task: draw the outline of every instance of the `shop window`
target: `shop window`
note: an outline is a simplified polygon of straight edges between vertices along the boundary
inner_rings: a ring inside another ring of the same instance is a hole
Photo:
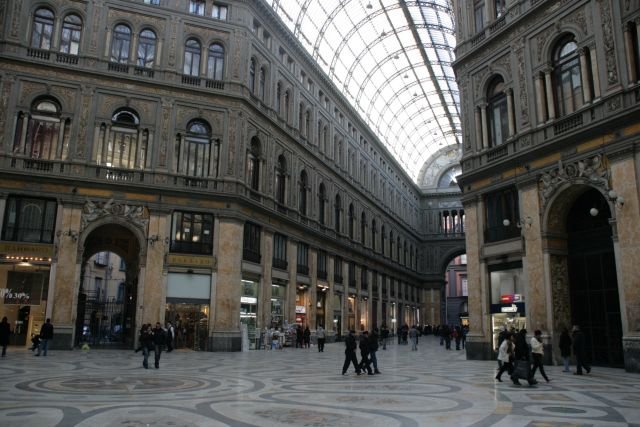
[[[568,36],[559,43],[554,52],[553,70],[554,86],[558,116],[564,116],[574,112],[582,106],[584,102],[582,89],[582,80],[578,48],[577,44],[572,36]]]
[[[284,325],[285,300],[286,292],[286,286],[279,284],[271,284],[271,327],[275,329],[281,329]]]
[[[114,63],[123,64],[128,64],[132,34],[131,35],[131,30],[127,25],[116,25],[113,32],[111,44],[111,54],[110,61]]]
[[[57,100],[50,98],[40,98],[33,103],[29,115],[20,112],[17,118],[13,146],[13,154],[25,156],[32,159],[45,160],[66,159],[68,155],[70,130],[70,120],[63,121],[61,117],[61,108]]]
[[[78,55],[81,35],[82,31],[82,20],[78,15],[70,14],[65,17],[63,22],[60,40],[60,52],[63,53],[73,55]]]
[[[225,51],[223,46],[217,43],[214,43],[209,46],[208,54],[207,67],[207,78],[214,80],[220,81],[224,79],[224,71],[225,55]]]
[[[191,212],[175,211],[172,216],[172,237],[170,249],[173,252],[211,255],[213,250],[213,215]]]
[[[355,288],[357,284],[356,277],[356,266],[354,262],[350,262],[348,265],[348,283],[349,287]]]
[[[361,290],[368,290],[368,271],[366,267],[362,266],[361,269]]]
[[[17,197],[10,196],[7,200],[5,211],[3,229],[2,240],[11,241],[37,243],[53,243],[57,205],[55,201],[42,199]]]
[[[340,284],[342,284],[343,280],[343,262],[341,257],[335,255],[334,260],[334,282]]]
[[[489,243],[517,237],[520,235],[520,229],[516,227],[520,217],[518,203],[518,193],[516,187],[511,187],[506,189],[487,194],[484,198],[485,210],[485,222],[486,226],[485,233],[485,242]]]
[[[325,280],[326,280],[328,275],[327,272],[327,255],[326,251],[320,250],[318,251],[317,266],[317,275],[318,279]]]
[[[247,222],[244,227],[243,246],[243,259],[250,262],[261,263],[261,227],[251,222]]]
[[[273,252],[273,267],[285,270],[288,268],[287,255],[287,239],[284,235],[276,233],[273,240],[274,247]]]
[[[251,280],[241,280],[240,313],[240,323],[247,325],[250,343],[255,345],[257,321],[258,301],[258,282]]]
[[[309,275],[309,246],[304,243],[298,243],[297,252],[297,273],[304,275]]]
[[[51,48],[51,44],[54,22],[54,15],[52,11],[46,8],[40,8],[36,10],[33,18],[31,38],[30,46],[33,48],[48,50]]]
[[[151,30],[147,29],[140,32],[137,49],[137,66],[144,68],[153,68],[155,60],[156,47],[157,41],[156,34]]]

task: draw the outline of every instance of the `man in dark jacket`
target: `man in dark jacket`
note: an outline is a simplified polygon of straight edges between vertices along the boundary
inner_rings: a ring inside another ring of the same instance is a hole
[[[533,385],[537,383],[537,382],[531,375],[530,357],[529,346],[526,338],[527,330],[523,328],[517,333],[515,337],[515,350],[516,366],[519,364],[526,364],[527,368],[526,370],[527,374],[526,380],[528,381],[529,385]],[[513,374],[511,378],[513,383],[519,385],[518,377]]]
[[[576,360],[576,370],[575,375],[583,375],[582,370],[583,366],[587,373],[590,373],[591,369],[586,363],[586,346],[585,337],[583,333],[580,329],[578,325],[574,325],[572,330],[573,332],[573,350]]]
[[[345,375],[350,363],[352,363],[357,375],[360,375],[360,370],[355,352],[357,347],[356,339],[354,330],[350,330],[345,340],[345,359],[342,371],[342,375]]]
[[[364,331],[360,337],[359,345],[361,354],[361,361],[359,367],[361,372],[366,368],[368,375],[374,375],[374,374],[371,368],[371,361],[369,357],[371,345],[370,343],[370,339],[368,335],[368,331]]]
[[[38,352],[34,356],[40,356],[42,350],[43,356],[47,356],[48,343],[53,337],[54,332],[54,328],[51,322],[50,318],[46,318],[46,322],[42,327],[40,333],[40,344],[38,348]]]
[[[159,370],[159,364],[161,353],[163,348],[166,343],[166,333],[159,322],[157,322],[155,327],[152,332],[153,332],[153,338],[155,357],[155,368]]]
[[[379,374],[381,373],[378,368],[377,363],[377,358],[376,353],[379,347],[379,341],[378,328],[374,328],[372,333],[369,338],[370,354],[369,352],[371,364],[373,365],[374,373]]]

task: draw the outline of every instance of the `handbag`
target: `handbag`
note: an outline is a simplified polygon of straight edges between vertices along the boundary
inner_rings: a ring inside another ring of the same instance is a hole
[[[530,374],[530,365],[528,361],[524,360],[518,360],[517,362],[516,360],[515,368],[512,376],[519,379],[523,379],[527,380],[529,378]]]

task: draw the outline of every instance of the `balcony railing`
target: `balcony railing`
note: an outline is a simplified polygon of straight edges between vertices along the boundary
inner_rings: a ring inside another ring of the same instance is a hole
[[[249,249],[243,249],[243,260],[244,260],[256,263],[260,263],[261,261],[261,256],[259,252],[253,251]]]
[[[334,274],[334,282],[337,283],[343,283],[343,276],[339,274]]]
[[[328,275],[327,271],[322,271],[318,270],[317,273],[317,278],[322,280],[326,280],[328,276]]]
[[[309,267],[310,266],[306,265],[297,264],[297,273],[303,275],[308,275],[309,273]]]
[[[288,263],[286,260],[278,259],[274,258],[272,261],[274,269],[275,268],[286,270],[288,267]]]
[[[153,78],[154,76],[154,70],[149,68],[141,67],[136,66],[135,68],[134,66],[134,75],[139,76],[147,77],[149,78]]]
[[[108,70],[120,73],[128,73],[129,69],[129,65],[128,64],[124,64],[112,62],[108,62]]]
[[[520,230],[515,223],[508,226],[500,225],[491,227],[487,227],[484,232],[485,242],[489,243],[494,242],[515,238],[520,236]]]
[[[49,60],[50,58],[50,53],[52,53],[48,50],[41,49],[37,48],[28,48],[27,51],[27,56],[33,58],[45,60]]]
[[[57,53],[56,56],[56,62],[61,63],[76,65],[78,64],[78,56],[76,55],[67,54],[63,53]]]

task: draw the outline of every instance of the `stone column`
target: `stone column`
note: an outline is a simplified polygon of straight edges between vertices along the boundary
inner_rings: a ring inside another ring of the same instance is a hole
[[[637,219],[640,215],[640,200],[637,190],[638,174],[637,165],[632,153],[628,153],[616,158],[610,158],[611,180],[611,186],[618,193],[618,197],[624,197],[624,205],[615,207],[615,218],[616,236],[614,236],[614,247],[623,336],[623,346],[625,365],[626,370],[632,372],[640,372],[640,288],[638,284],[638,271],[637,267],[640,263],[640,241],[637,237],[640,233],[640,224]]]
[[[242,272],[242,250],[244,223],[238,219],[219,217],[218,244],[217,252],[218,256],[218,270],[217,274],[215,307],[212,307],[212,332],[210,338],[210,350],[215,351],[241,351],[240,312],[240,303]]]
[[[593,80],[594,98],[597,99],[601,96],[599,73],[598,65],[596,55],[596,50],[594,49],[591,51],[594,52],[590,55],[591,65],[591,75]]]
[[[258,293],[259,297],[258,311],[257,328],[263,331],[265,327],[270,327],[271,323],[272,270],[273,256],[273,230],[264,229],[262,235],[262,245],[261,252],[262,256],[261,271],[262,280],[261,281],[261,288]]]
[[[481,105],[480,109],[481,115],[482,137],[482,145],[483,149],[487,149],[489,145],[489,138],[487,118],[487,104],[485,103]]]
[[[201,56],[200,73],[200,77],[207,77],[207,68],[208,54],[208,50],[207,46],[203,45],[201,49]]]
[[[74,344],[75,324],[76,319],[81,267],[81,259],[78,252],[79,239],[64,233],[68,231],[79,231],[81,216],[81,207],[75,207],[68,203],[58,206],[58,214],[61,219],[58,224],[57,241],[57,253],[53,263],[56,265],[54,278],[50,276],[51,280],[48,298],[46,315],[50,318],[55,329],[54,339],[51,344],[52,348],[65,349],[72,349]]]
[[[592,95],[590,81],[589,76],[590,74],[589,65],[587,61],[587,48],[581,48],[579,51],[579,55],[581,75],[581,81],[584,100],[585,103],[590,103],[592,99]]]
[[[158,242],[146,241],[146,258],[139,272],[138,289],[139,300],[138,301],[138,306],[143,307],[142,316],[136,318],[136,327],[139,329],[143,323],[150,323],[154,324],[157,322],[164,324],[166,297],[166,290],[167,276],[163,275],[165,248],[162,237]],[[167,216],[155,214],[150,216],[149,221],[149,230],[165,230],[167,227]]]
[[[535,81],[536,97],[536,110],[537,114],[538,124],[545,124],[547,117],[546,118],[545,98],[545,90],[543,78],[543,75],[537,72],[534,77]]]
[[[515,116],[514,112],[513,93],[513,88],[509,88],[504,92],[506,93],[507,101],[508,126],[509,134],[509,138],[513,137],[516,133],[515,126]]]
[[[291,239],[287,239],[287,250],[289,273],[289,282],[287,288],[286,307],[284,311],[284,320],[290,324],[295,324],[296,315],[295,311],[296,307],[297,281],[297,243]]]
[[[636,59],[634,54],[634,50],[633,35],[630,27],[628,24],[624,26],[624,31],[625,53],[629,83],[631,84],[635,83],[637,79],[636,72]]]
[[[317,294],[318,290],[317,285],[317,249],[313,248],[309,248],[309,276],[310,280],[309,293],[309,302],[307,308],[307,317],[306,322],[310,329],[315,329],[316,325],[317,311]]]
[[[138,40],[139,38],[137,33],[133,32],[132,35],[131,47],[131,51],[129,61],[130,64],[137,65],[137,54]]]
[[[552,68],[548,66],[544,71],[546,94],[547,105],[548,119],[553,121],[556,117],[556,114],[554,100],[554,96],[552,78]]]

